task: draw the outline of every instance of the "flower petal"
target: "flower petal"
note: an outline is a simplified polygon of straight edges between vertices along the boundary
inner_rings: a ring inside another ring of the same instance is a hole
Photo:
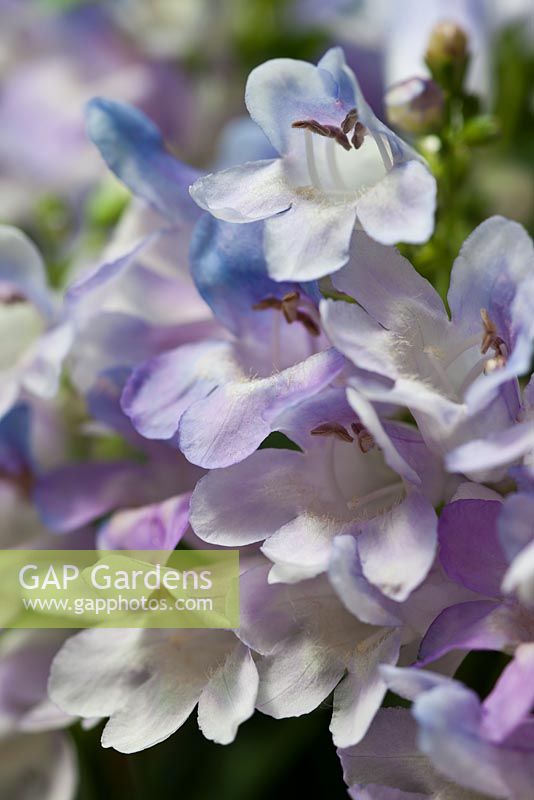
[[[172,220],[195,219],[198,215],[198,210],[190,200],[187,187],[198,177],[198,172],[176,160],[166,149],[160,132],[156,125],[141,112],[132,106],[102,98],[93,98],[86,107],[87,130],[89,137],[98,148],[107,165],[132,192]]]
[[[277,283],[268,277],[263,250],[263,226],[260,222],[242,226],[223,222],[206,214],[195,227],[190,248],[191,272],[198,291],[221,323],[236,336],[245,335],[249,330],[257,337],[268,334],[271,327],[271,318],[268,312],[259,313],[254,308],[255,304],[270,297],[282,298],[286,294],[298,288],[293,283]]]
[[[257,706],[261,712],[278,719],[302,715],[312,711],[325,700],[343,676],[345,669],[342,661],[305,633],[282,642],[280,647],[274,655],[263,657],[258,663],[258,670],[260,678]]]
[[[39,479],[34,492],[34,500],[40,515],[47,527],[58,533],[64,533],[78,528],[118,507],[133,505],[153,489],[146,484],[148,476],[146,466],[134,462],[122,461],[120,462],[90,462],[74,464],[58,468]]]
[[[328,573],[331,583],[345,608],[361,620],[371,625],[390,626],[400,625],[400,620],[395,614],[396,610],[392,601],[386,598],[373,586],[366,579],[363,575],[357,547],[357,541],[352,535],[339,535],[332,541],[331,555]]]
[[[299,477],[304,466],[304,456],[296,452],[265,449],[254,453],[246,460],[223,469],[213,470],[200,480],[194,490],[191,503],[191,524],[196,534],[204,541],[223,546],[242,546],[265,540],[297,515],[302,487]],[[239,503],[235,502],[239,495]]]
[[[499,597],[502,578],[507,567],[507,563],[498,537],[497,522],[502,506],[500,502],[484,500],[463,500],[447,504],[441,514],[439,524],[440,560],[448,576],[456,582],[475,592],[492,597]]]
[[[179,428],[180,449],[192,463],[208,468],[224,467],[242,460],[256,450],[271,431],[276,429],[276,418],[285,410],[314,395],[327,386],[344,368],[344,357],[332,348],[315,355],[296,365],[267,378],[228,383],[215,389],[208,397],[193,404],[182,416]]]
[[[436,181],[425,165],[414,160],[394,166],[380,182],[370,189],[358,200],[357,209],[358,218],[367,234],[377,241],[385,245],[391,245],[399,242],[422,243],[429,239],[433,231],[436,200]]]
[[[437,518],[432,506],[419,492],[411,491],[403,502],[388,512],[365,523],[358,537],[358,549],[362,566],[363,575],[386,596],[399,602],[406,600],[414,589],[422,583],[433,563],[437,545]]]
[[[105,550],[174,550],[189,526],[189,514],[190,492],[167,499],[161,504],[154,504],[135,509],[122,510],[115,513],[100,529],[98,535],[98,548]]]
[[[403,315],[404,306],[419,306],[418,315],[426,315],[435,314],[445,318],[445,309],[442,301],[432,284],[418,273],[406,258],[401,255],[396,248],[385,246],[372,239],[363,231],[355,231],[353,235],[349,263],[336,273],[332,280],[336,287],[353,298],[378,322],[386,328],[393,330],[397,329]]]
[[[459,446],[446,455],[446,464],[449,471],[470,474],[497,467],[511,465],[534,448],[534,425],[532,421],[514,424],[508,428],[497,433],[489,433],[485,439],[475,439]]]
[[[481,600],[457,604],[447,608],[439,614],[430,627],[422,642],[418,658],[420,664],[427,664],[454,650],[502,650],[516,634],[513,628],[513,612],[509,613],[495,601]]]
[[[205,737],[220,744],[227,744],[234,741],[239,725],[253,715],[258,689],[259,679],[256,666],[248,648],[239,643],[213,675],[201,694],[198,707],[198,720],[200,728]]]
[[[191,404],[209,394],[220,382],[231,380],[241,373],[235,360],[231,344],[227,341],[208,340],[181,346],[156,356],[135,369],[126,383],[121,400],[122,409],[139,433],[150,439],[170,439],[177,431],[181,417]]]
[[[358,788],[371,784],[395,788],[403,792],[418,793],[413,799],[420,797],[419,793],[426,798],[435,784],[434,770],[425,755],[418,750],[416,742],[417,726],[409,710],[398,708],[382,708],[378,713],[367,735],[363,741],[352,747],[338,750],[342,765],[344,778],[347,785]],[[370,794],[370,800],[375,800],[374,794]],[[377,795],[377,800],[382,800],[381,795]],[[412,800],[412,793],[406,799]],[[387,794],[383,800],[390,800]],[[392,800],[398,799],[394,795]]]
[[[50,317],[53,312],[53,306],[52,295],[47,285],[45,268],[41,256],[32,241],[21,231],[11,226],[5,225],[0,225],[0,292],[14,291],[26,298],[46,317]]]
[[[349,747],[361,741],[365,735],[387,691],[387,686],[379,671],[379,664],[396,664],[399,655],[400,643],[400,633],[394,630],[385,633],[377,634],[376,638],[370,637],[364,652],[359,652],[355,660],[354,671],[350,671],[342,680],[334,691],[332,720],[330,726],[335,747]]]
[[[505,668],[491,693],[483,703],[484,715],[482,723],[484,734],[493,741],[502,742],[523,722],[527,720],[534,702],[534,644],[522,644],[516,650],[513,661]]]
[[[307,198],[300,196],[294,200],[291,208],[283,213],[268,219],[265,224],[265,253],[270,276],[276,280],[310,281],[336,271],[346,263],[349,257],[349,248],[356,215],[354,204],[340,204],[330,203],[323,198]]]
[[[294,193],[286,182],[283,165],[280,159],[274,159],[248,163],[199,178],[190,188],[190,194],[196,204],[219,219],[235,223],[245,223],[265,219],[288,209],[291,205]]]
[[[470,334],[475,334],[481,330],[480,310],[485,308],[494,322],[501,322],[493,316],[499,311],[499,317],[510,304],[523,281],[531,276],[534,268],[534,251],[532,241],[522,226],[518,223],[499,216],[495,216],[483,221],[465,241],[453,266],[448,301],[454,322],[463,325]]]
[[[250,74],[246,86],[245,101],[251,117],[263,130],[271,143],[280,154],[285,154],[299,147],[302,141],[302,132],[291,128],[294,121],[319,117],[321,121],[339,124],[344,114],[338,103],[338,87],[332,75],[324,69],[319,69],[314,65],[303,61],[283,58],[268,61],[255,68]]]

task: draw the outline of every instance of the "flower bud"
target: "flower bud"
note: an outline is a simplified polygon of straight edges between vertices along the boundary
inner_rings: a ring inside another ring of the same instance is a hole
[[[425,55],[425,60],[434,80],[447,89],[455,91],[461,88],[469,58],[467,33],[453,21],[444,21],[439,23],[432,29]]]
[[[388,89],[385,96],[385,105],[389,122],[394,126],[405,131],[418,134],[431,132],[439,128],[443,120],[444,98],[442,90],[433,80],[415,77],[395,84]]]

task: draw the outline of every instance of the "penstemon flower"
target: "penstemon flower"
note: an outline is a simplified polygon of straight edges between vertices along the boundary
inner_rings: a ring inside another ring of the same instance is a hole
[[[315,576],[329,569],[334,537],[355,536],[364,577],[381,592],[396,600],[404,600],[425,577],[433,562],[436,544],[436,521],[433,506],[441,497],[442,483],[439,465],[428,451],[416,431],[398,423],[386,423],[387,432],[398,451],[398,473],[386,463],[383,452],[347,403],[342,389],[331,389],[287,412],[278,424],[278,428],[303,449],[302,453],[285,450],[260,450],[238,464],[223,470],[213,470],[198,483],[192,497],[191,524],[198,537],[212,544],[234,547],[263,541],[262,551],[273,563],[269,577],[270,582],[294,582]],[[247,498],[246,504],[236,504],[235,497],[245,490]],[[277,498],[276,510],[271,509],[273,497]],[[391,559],[393,546],[395,550],[394,570]]]
[[[39,397],[51,397],[57,390],[63,361],[72,343],[72,330],[69,322],[60,319],[54,294],[47,284],[44,264],[34,244],[19,229],[2,225],[0,229],[0,324],[3,332],[0,366],[0,417],[8,412],[24,392]]]
[[[326,330],[335,346],[351,360],[357,369],[349,381],[349,398],[358,413],[362,403],[360,395],[370,401],[397,403],[410,409],[428,445],[444,453],[469,440],[493,435],[513,427],[520,410],[519,393],[516,379],[529,369],[534,333],[530,310],[534,297],[534,253],[529,235],[516,223],[495,216],[480,225],[466,241],[452,269],[448,303],[452,312],[449,317],[436,291],[395,250],[382,248],[360,233],[351,262],[333,278],[336,287],[359,302],[355,304],[325,300],[321,306],[321,315]],[[482,467],[488,480],[491,462],[473,466],[478,478]],[[469,463],[457,465],[469,473]]]
[[[383,244],[393,244],[400,241],[425,242],[432,233],[436,190],[435,181],[419,155],[375,117],[362,95],[354,74],[347,66],[341,49],[335,48],[326,53],[317,66],[288,59],[273,60],[255,69],[249,77],[246,92],[247,108],[280,155],[278,159],[255,162],[200,178],[191,188],[192,197],[199,205],[220,219],[240,223],[266,219],[264,248],[269,274],[277,280],[312,280],[336,271],[348,261],[350,241],[356,222],[372,237]]]
[[[514,659],[505,669],[493,690],[482,703],[474,692],[454,680],[430,672],[382,667],[382,675],[390,687],[400,695],[414,701],[412,712],[418,724],[418,747],[430,760],[438,772],[450,780],[484,796],[525,800],[531,791],[534,772],[530,709],[533,697],[534,646],[530,644],[519,647]]]

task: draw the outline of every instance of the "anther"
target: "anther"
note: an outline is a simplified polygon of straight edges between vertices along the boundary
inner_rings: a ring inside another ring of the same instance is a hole
[[[351,423],[351,428],[356,437],[361,452],[365,454],[375,447],[376,443],[372,435],[365,426],[358,422],[359,423]]]
[[[333,139],[345,149],[350,151],[351,145],[346,135],[339,127],[332,125],[323,125],[315,120],[300,120],[292,123],[293,128],[308,130],[311,132],[324,137]]]
[[[10,287],[6,287],[5,290],[0,289],[0,303],[7,305],[12,305],[21,303],[26,302],[27,298],[21,293]]]
[[[330,137],[330,132],[328,127],[322,125],[315,120],[300,120],[292,123],[292,127],[298,129],[302,129],[309,130],[313,133],[327,137]]]
[[[344,119],[341,124],[341,129],[343,133],[348,134],[352,130],[355,125],[358,118],[358,113],[356,108],[354,108],[349,111]]]
[[[484,354],[492,347],[494,338],[496,335],[496,329],[495,325],[489,316],[487,309],[483,308],[480,311],[480,315],[483,323],[484,333],[481,348],[481,353]]]
[[[298,291],[292,291],[287,293],[280,299],[273,297],[268,297],[252,305],[253,310],[264,310],[273,309],[281,311],[287,323],[291,324],[295,322],[300,322],[310,335],[316,336],[320,336],[320,328],[316,321],[307,313],[298,308],[300,299],[300,295]]]
[[[352,443],[354,440],[344,426],[336,422],[332,422],[328,423],[322,423],[310,431],[310,434],[314,436],[329,436],[331,435],[347,443]]]
[[[296,321],[298,317],[298,303],[300,296],[297,291],[292,291],[283,296],[280,307],[286,321],[290,324]]]
[[[489,374],[503,368],[506,364],[506,356],[502,354],[497,354],[495,357],[489,358],[484,367],[484,374]]]
[[[359,149],[362,145],[364,141],[364,138],[367,132],[367,130],[364,125],[360,122],[356,122],[351,140],[352,144],[355,149]]]
[[[275,309],[279,309],[281,304],[280,300],[276,298],[272,297],[268,297],[252,305],[252,310],[263,310],[275,308]]]
[[[305,312],[299,310],[297,311],[296,320],[302,324],[309,334],[315,336],[319,336],[321,332],[319,326],[315,320],[309,315]]]
[[[324,127],[328,130],[328,137],[332,138],[346,150],[350,151],[351,147],[350,143],[345,133],[341,129],[333,125],[329,125]]]
[[[502,368],[506,364],[507,358],[507,349],[505,341],[497,334],[497,329],[495,324],[490,317],[487,309],[482,308],[480,312],[483,324],[484,331],[481,346],[481,352],[484,356],[491,348],[494,352],[494,356],[488,359],[484,368],[484,374],[488,374]]]

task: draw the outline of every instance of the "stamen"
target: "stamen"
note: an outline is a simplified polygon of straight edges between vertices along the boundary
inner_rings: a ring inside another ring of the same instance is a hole
[[[298,317],[298,303],[300,296],[297,291],[293,291],[286,294],[282,299],[280,305],[281,310],[287,323],[290,324],[296,321]]]
[[[310,132],[324,137],[333,139],[348,151],[351,149],[350,143],[345,133],[337,126],[329,124],[324,125],[312,119],[313,120],[300,120],[292,123],[292,128],[303,129],[307,132],[306,133]]]
[[[447,352],[447,360],[443,359],[443,363],[446,368],[450,367],[459,357],[472,348],[479,345],[480,341],[480,336],[477,334],[461,342],[456,348],[448,349]]]
[[[380,134],[373,135],[376,144],[382,159],[385,169],[389,171],[392,168],[393,164],[382,137]]]
[[[356,108],[354,108],[349,111],[344,119],[341,124],[341,129],[343,133],[348,134],[353,128],[358,118],[358,112]]]
[[[404,488],[402,481],[398,481],[398,482],[371,492],[361,497],[354,498],[347,503],[348,509],[359,509],[373,501],[378,500],[389,495],[390,494]]]
[[[309,130],[305,130],[305,140],[306,160],[311,182],[314,187],[322,191],[322,186],[315,160],[314,149],[312,136]]]
[[[355,149],[359,149],[362,145],[364,141],[364,138],[367,133],[366,127],[360,122],[356,122],[351,140],[352,144]]]
[[[10,305],[22,303],[26,302],[27,298],[23,294],[19,292],[13,287],[6,286],[4,287],[0,287],[0,303],[4,305]]]
[[[486,359],[481,358],[473,365],[467,374],[464,378],[458,390],[458,394],[460,398],[463,398],[464,393],[474,380],[476,380],[484,369],[486,363]]]
[[[507,363],[507,347],[505,342],[501,337],[497,335],[497,329],[495,324],[490,317],[487,309],[482,308],[480,312],[483,324],[484,333],[481,345],[481,352],[484,356],[491,348],[494,352],[494,356],[488,359],[484,368],[484,374],[488,374],[502,368]]]
[[[329,131],[327,127],[322,125],[315,120],[300,120],[292,123],[292,127],[297,129],[301,129],[308,130],[312,132],[322,136],[329,137]]]
[[[334,142],[330,141],[326,146],[327,163],[331,173],[334,184],[338,189],[344,190],[347,188],[344,182],[338,167],[336,156],[336,150]]]
[[[287,323],[292,324],[295,322],[300,322],[311,336],[319,336],[321,331],[319,326],[310,314],[298,308],[300,297],[299,292],[295,290],[288,293],[280,299],[273,297],[268,297],[252,305],[253,310],[268,310],[273,309],[281,311]]]
[[[314,436],[334,436],[344,442],[351,443],[354,441],[352,436],[348,432],[344,426],[337,422],[321,423],[309,432]]]
[[[319,336],[321,332],[319,326],[311,316],[304,312],[298,309],[296,317],[296,321],[299,321],[304,327],[310,335],[315,336]]]
[[[487,309],[483,308],[480,311],[483,324],[484,334],[481,346],[481,351],[484,355],[493,345],[493,341],[497,333],[495,325],[489,316]]]
[[[268,297],[252,305],[252,310],[281,309],[281,301],[274,297]]]
[[[376,443],[374,438],[370,432],[365,427],[365,426],[358,422],[359,423],[352,423],[351,428],[356,437],[361,452],[365,454],[375,447]]]
[[[446,370],[446,365],[444,366],[441,362],[440,356],[435,353],[432,347],[427,346],[423,350],[423,352],[427,357],[431,367],[433,368],[446,392],[448,393],[451,398],[457,398],[457,392]]]
[[[484,374],[487,375],[498,370],[503,368],[506,364],[507,360],[505,355],[499,354],[487,360],[484,369]]]
[[[351,150],[351,146],[347,136],[341,129],[333,125],[325,126],[328,131],[328,136],[333,139],[345,149],[345,150],[349,151]]]

